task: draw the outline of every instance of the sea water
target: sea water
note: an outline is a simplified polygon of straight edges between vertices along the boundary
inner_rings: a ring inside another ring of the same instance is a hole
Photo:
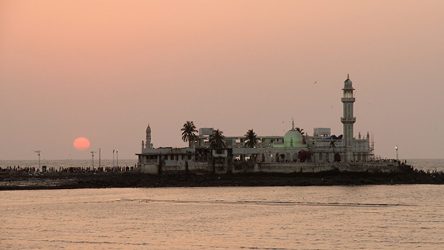
[[[373,186],[289,187],[239,187],[199,188],[93,189],[59,190],[0,191],[0,249],[83,249],[87,248],[106,249],[244,249],[397,249],[444,249],[444,185],[398,185],[388,186]],[[407,160],[419,169],[444,171],[444,160]],[[49,167],[86,167],[92,162],[73,160],[43,162]],[[35,166],[36,161],[1,161],[0,166],[19,165],[24,167]],[[122,160],[120,165],[134,165],[136,160]],[[103,161],[104,166],[112,166],[112,161]]]
[[[8,191],[0,191],[0,249],[215,249],[431,249],[444,249],[444,185],[399,185],[387,186],[374,186],[283,187],[157,188],[134,188]]]

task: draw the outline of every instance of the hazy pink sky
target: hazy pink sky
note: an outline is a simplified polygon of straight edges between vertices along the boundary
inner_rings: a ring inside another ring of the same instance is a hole
[[[104,158],[112,158],[112,148],[119,148],[120,158],[133,158],[140,150],[140,141],[144,139],[147,123],[151,123],[154,146],[185,146],[180,137],[180,129],[185,120],[192,120],[200,127],[214,127],[223,130],[226,135],[242,135],[251,127],[262,135],[281,135],[289,128],[292,116],[297,125],[312,134],[313,127],[331,127],[334,134],[342,134],[340,92],[348,72],[356,89],[356,134],[369,131],[375,135],[376,154],[394,158],[394,145],[399,145],[401,158],[444,158],[444,1],[373,0],[365,1],[239,1],[144,1],[42,0],[36,1],[14,0],[0,0],[0,159],[36,159],[33,150],[41,149],[44,159],[89,158],[89,151],[79,153],[71,146],[75,136],[89,137],[94,151],[101,146]]]

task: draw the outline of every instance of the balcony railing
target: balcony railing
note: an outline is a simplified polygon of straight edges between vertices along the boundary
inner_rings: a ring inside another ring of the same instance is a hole
[[[343,118],[342,116],[341,121],[343,123],[354,123],[356,122],[356,118],[355,117],[351,118]]]

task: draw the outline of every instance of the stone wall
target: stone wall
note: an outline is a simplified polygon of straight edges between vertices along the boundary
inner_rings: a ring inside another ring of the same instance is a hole
[[[272,173],[315,173],[338,170],[342,172],[381,172],[385,173],[401,171],[398,162],[394,161],[377,161],[348,163],[326,163],[300,162],[278,163],[280,162],[264,163],[242,162],[229,163],[225,161],[222,163],[218,162],[216,165],[216,172],[221,174],[229,172],[236,173],[253,173],[257,172]],[[188,170],[191,172],[199,172],[212,171],[212,165],[208,162],[180,161],[165,161],[161,169],[162,172],[182,172],[186,170],[186,164],[188,164]],[[158,164],[144,164],[139,166],[141,173],[154,174],[158,174],[159,170]]]

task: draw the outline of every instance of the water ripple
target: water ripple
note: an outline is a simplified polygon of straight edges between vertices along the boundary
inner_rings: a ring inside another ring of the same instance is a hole
[[[135,201],[149,203],[165,203],[188,204],[215,204],[238,205],[254,205],[277,206],[323,206],[346,207],[388,207],[411,206],[416,206],[414,205],[405,204],[397,203],[352,203],[330,202],[308,202],[286,201],[269,201],[247,200],[230,201],[222,200],[205,201],[193,200],[174,200],[152,199],[135,199],[131,201]]]

